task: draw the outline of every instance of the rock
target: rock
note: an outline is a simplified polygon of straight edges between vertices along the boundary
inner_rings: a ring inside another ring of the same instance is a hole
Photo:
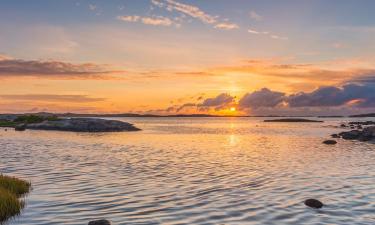
[[[346,124],[342,124],[339,126],[343,128],[347,127]]]
[[[360,138],[359,136],[358,140],[363,141],[369,141],[373,139],[374,137],[375,139],[375,126],[371,126],[371,127],[364,128],[361,133]]]
[[[337,141],[333,140],[326,140],[322,142],[324,143],[322,144],[332,145],[337,144]]]
[[[101,220],[99,220],[91,221],[87,224],[89,225],[111,225],[111,222],[107,220],[103,219]]]
[[[341,137],[337,134],[332,134],[331,137],[334,138],[339,138]]]
[[[350,140],[354,140],[358,138],[359,138],[359,137],[361,133],[359,130],[353,130],[346,132],[342,132],[339,134],[343,139]]]
[[[28,125],[25,124],[20,124],[15,126],[15,131],[25,131],[26,130],[26,126]]]
[[[318,200],[314,199],[308,199],[306,200],[305,200],[304,204],[307,206],[314,208],[317,208],[318,209],[323,207],[323,203]]]
[[[71,131],[76,132],[110,132],[131,131],[139,131],[140,129],[136,127],[129,123],[124,122],[115,120],[111,120],[92,118],[64,118],[54,121],[45,121],[38,123],[28,124],[26,128],[28,129],[43,130]]]

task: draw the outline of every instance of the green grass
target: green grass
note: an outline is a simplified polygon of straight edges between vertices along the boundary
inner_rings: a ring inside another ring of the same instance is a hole
[[[11,217],[19,214],[24,206],[24,202],[18,199],[30,191],[31,183],[17,178],[8,176],[0,175],[0,223],[10,218]]]
[[[19,123],[29,123],[27,124],[34,123],[39,123],[47,120],[48,121],[56,121],[61,120],[56,116],[55,115],[49,116],[43,116],[35,115],[29,114],[31,115],[25,115],[19,116],[12,122]]]
[[[45,118],[40,116],[34,115],[21,115],[23,116],[18,116],[14,121],[14,122],[19,123],[39,123],[44,121],[45,119]]]
[[[9,121],[0,121],[0,127],[13,127],[17,124],[15,122]]]

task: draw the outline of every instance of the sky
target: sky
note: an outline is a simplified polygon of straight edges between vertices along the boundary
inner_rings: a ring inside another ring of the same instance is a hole
[[[375,112],[375,15],[375,0],[199,0],[110,0],[106,1],[84,0],[67,0],[61,1],[39,0],[28,1],[16,0],[1,0],[0,5],[0,113],[66,112],[85,113],[126,113],[181,114],[254,115],[345,115]]]

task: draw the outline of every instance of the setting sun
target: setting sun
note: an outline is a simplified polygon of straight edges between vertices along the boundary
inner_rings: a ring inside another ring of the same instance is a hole
[[[235,112],[236,110],[236,108],[235,107],[231,107],[230,110],[231,112]]]

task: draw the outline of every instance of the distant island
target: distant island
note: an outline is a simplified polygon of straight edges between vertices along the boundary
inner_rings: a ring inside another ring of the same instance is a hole
[[[363,114],[351,115],[348,117],[375,117],[375,113],[369,113],[367,114]]]
[[[294,122],[292,123],[297,122],[316,122],[321,123],[325,121],[313,120],[298,118],[286,118],[284,119],[280,119],[268,120],[264,120],[264,122]]]

